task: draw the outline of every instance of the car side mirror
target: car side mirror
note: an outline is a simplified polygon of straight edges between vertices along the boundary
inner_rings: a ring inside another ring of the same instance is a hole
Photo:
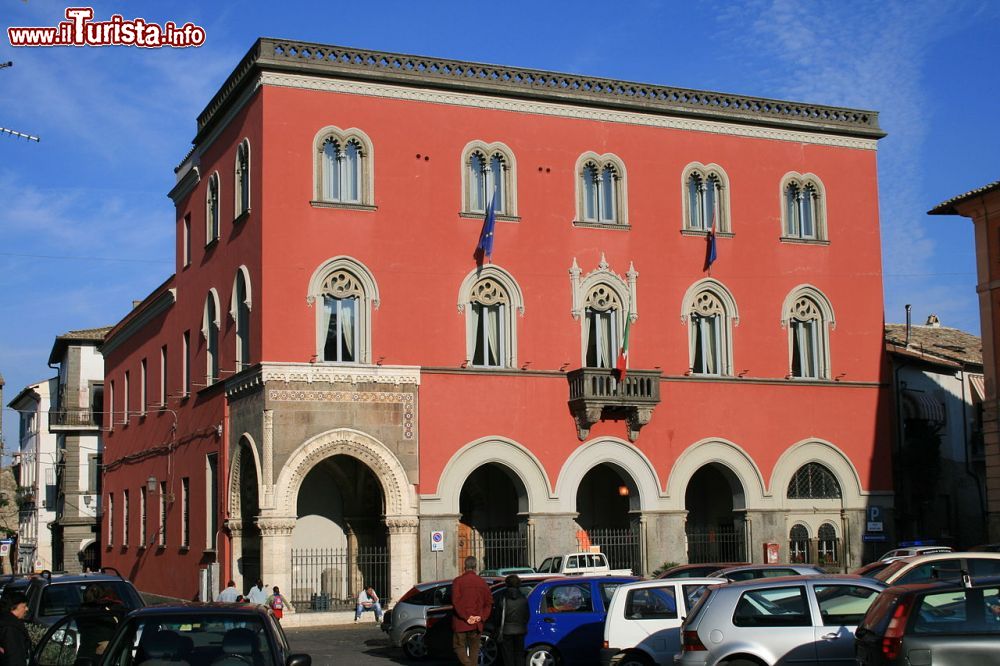
[[[287,657],[286,662],[286,666],[311,666],[312,664],[311,656],[306,654],[292,654]]]

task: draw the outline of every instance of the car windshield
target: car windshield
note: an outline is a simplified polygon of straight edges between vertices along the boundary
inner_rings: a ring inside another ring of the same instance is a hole
[[[38,614],[42,617],[61,617],[78,609],[84,604],[119,604],[129,608],[137,607],[132,591],[123,580],[99,581],[85,581],[70,583],[58,583],[54,581],[43,589]]]
[[[109,663],[119,666],[137,666],[174,662],[198,666],[241,664],[274,664],[273,648],[266,629],[259,615],[203,613],[194,610],[177,616],[150,615],[134,618],[123,629],[111,650]]]

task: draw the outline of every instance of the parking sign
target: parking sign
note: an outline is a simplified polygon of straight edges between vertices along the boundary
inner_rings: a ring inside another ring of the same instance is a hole
[[[442,552],[444,549],[444,531],[431,531],[431,552]]]

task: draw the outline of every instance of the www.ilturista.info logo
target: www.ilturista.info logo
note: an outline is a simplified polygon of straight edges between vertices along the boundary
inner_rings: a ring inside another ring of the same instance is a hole
[[[189,22],[179,26],[171,20],[161,25],[139,18],[127,20],[115,13],[108,21],[93,21],[94,11],[92,7],[70,7],[65,10],[66,21],[60,21],[56,27],[9,27],[7,31],[10,44],[15,47],[48,46],[134,46],[146,48],[172,47],[177,48],[201,46],[205,42],[206,30]]]

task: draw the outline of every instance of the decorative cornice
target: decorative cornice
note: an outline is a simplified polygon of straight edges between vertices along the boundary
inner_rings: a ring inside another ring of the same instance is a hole
[[[250,49],[198,118],[198,139],[213,125],[229,102],[258,71],[290,72],[312,77],[385,83],[411,87],[484,94],[493,98],[532,99],[579,106],[624,109],[653,114],[698,118],[732,123],[798,129],[813,132],[878,139],[886,134],[879,128],[877,112],[799,103],[542,71],[382,52],[261,37]]]
[[[151,300],[139,306],[140,311],[108,334],[100,348],[101,353],[105,358],[119,346],[140,330],[156,317],[172,307],[176,300],[177,288],[171,288],[163,291]]]
[[[298,74],[266,72],[261,75],[261,85],[266,85],[417,101],[495,110],[502,110],[551,116],[635,125],[705,132],[709,133],[869,150],[877,149],[877,139],[802,131],[790,129],[737,124],[698,118],[663,116],[637,110],[611,110],[513,98],[506,99],[468,93],[408,88],[377,83],[322,79]]]
[[[367,383],[400,385],[407,384],[420,385],[420,368],[415,366],[337,365],[302,363],[291,363],[279,364],[263,363],[254,368],[253,372],[232,377],[226,384],[226,394],[230,398],[262,386],[270,381],[285,382],[360,384]]]
[[[168,193],[168,197],[171,198],[175,205],[179,205],[179,202],[189,194],[197,185],[200,181],[200,171],[197,166],[193,166],[184,172],[175,185]]]

